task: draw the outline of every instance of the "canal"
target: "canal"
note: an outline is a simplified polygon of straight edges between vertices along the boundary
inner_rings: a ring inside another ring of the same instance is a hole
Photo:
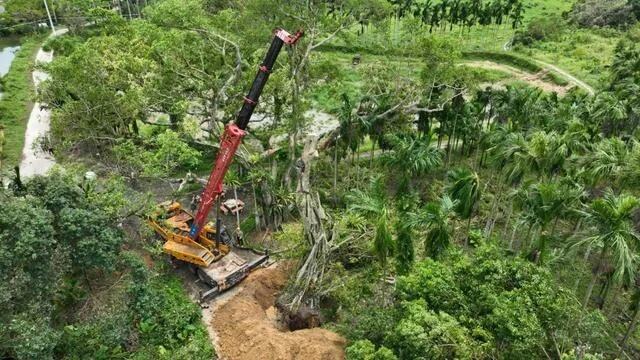
[[[16,37],[10,37],[8,38],[0,38],[0,78],[7,74],[19,48],[20,40]],[[0,99],[2,96],[2,87],[0,82]]]

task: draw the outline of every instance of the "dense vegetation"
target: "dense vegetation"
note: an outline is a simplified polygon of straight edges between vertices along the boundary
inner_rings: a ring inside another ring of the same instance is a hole
[[[179,197],[199,186],[168,193],[167,181],[189,172],[206,176],[222,125],[232,120],[275,27],[304,28],[307,36],[281,56],[262,97],[244,145],[226,180],[253,204],[240,227],[245,234],[257,233],[271,246],[278,256],[297,261],[308,256],[312,244],[307,215],[299,210],[302,177],[299,162],[310,133],[321,134],[309,184],[327,213],[322,224],[331,235],[322,277],[304,289],[304,303],[322,310],[325,326],[346,336],[348,359],[489,359],[539,358],[570,359],[631,358],[640,356],[639,193],[640,163],[640,50],[636,20],[638,1],[598,1],[603,10],[594,13],[589,1],[385,1],[274,2],[263,0],[164,0],[145,3],[123,1],[117,12],[98,2],[85,7],[67,5],[83,22],[66,22],[72,33],[46,41],[57,57],[46,69],[51,76],[39,96],[52,110],[51,145],[66,171],[14,184],[0,195],[0,258],[3,276],[0,354],[15,358],[210,358],[214,355],[196,307],[185,296],[180,282],[163,266],[158,244],[147,240],[147,228],[131,218],[147,210],[140,192],[153,191],[158,198]],[[536,60],[571,62],[595,89],[593,96],[577,87],[560,94],[508,79],[510,75],[475,71],[463,61],[488,61],[551,77],[551,83],[567,87],[572,80]],[[103,182],[79,181],[74,171],[77,161],[99,172]],[[607,51],[580,55],[578,46],[595,43]],[[288,291],[298,286],[293,279]]]
[[[187,358],[210,359],[213,352],[206,332],[201,325],[199,307],[191,302],[182,289],[179,281],[161,264],[145,263],[140,253],[143,244],[129,241],[122,226],[128,227],[128,216],[134,212],[144,198],[127,192],[123,184],[116,179],[103,183],[56,171],[47,177],[34,177],[24,184],[15,181],[12,190],[0,194],[3,205],[0,211],[0,262],[2,269],[1,302],[3,311],[0,317],[0,351],[4,357],[22,359],[55,357],[107,359],[124,357],[144,359],[153,358]]]

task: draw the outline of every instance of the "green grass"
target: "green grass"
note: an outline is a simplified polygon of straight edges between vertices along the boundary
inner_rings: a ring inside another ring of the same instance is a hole
[[[555,65],[565,70],[580,79],[595,87],[606,80],[606,67],[612,62],[615,46],[622,37],[623,33],[617,30],[609,29],[566,29],[557,39],[538,42],[527,48],[514,48],[520,54],[538,59]]]
[[[502,71],[495,69],[487,69],[470,66],[462,64],[460,66],[464,68],[466,72],[470,74],[471,78],[477,83],[495,83],[512,79],[512,75]]]
[[[466,52],[462,54],[466,59],[475,60],[489,60],[498,63],[510,65],[514,67],[522,69],[532,73],[540,72],[544,69],[535,62],[525,58],[508,53],[502,52],[492,52],[485,51],[481,52]]]
[[[0,101],[0,124],[4,125],[5,140],[3,165],[13,166],[19,163],[24,143],[25,131],[28,118],[33,105],[33,91],[32,72],[35,60],[35,56],[40,46],[44,39],[44,35],[26,38],[22,43],[20,49],[16,55],[8,72],[4,78],[4,93],[3,97]]]

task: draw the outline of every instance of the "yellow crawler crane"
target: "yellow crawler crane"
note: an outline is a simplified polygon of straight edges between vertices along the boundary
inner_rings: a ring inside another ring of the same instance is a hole
[[[201,301],[235,285],[243,279],[254,269],[267,261],[268,255],[234,245],[218,221],[215,227],[206,220],[211,208],[221,196],[224,177],[245,134],[245,130],[254,111],[261,93],[269,77],[278,55],[285,44],[292,45],[303,35],[299,30],[294,36],[281,29],[277,29],[265,58],[261,65],[234,123],[227,124],[220,141],[220,146],[215,163],[203,192],[195,215],[187,211],[178,203],[171,201],[159,204],[156,209],[148,218],[148,222],[165,242],[163,246],[164,252],[179,260],[189,263],[202,281],[212,287],[201,294]]]

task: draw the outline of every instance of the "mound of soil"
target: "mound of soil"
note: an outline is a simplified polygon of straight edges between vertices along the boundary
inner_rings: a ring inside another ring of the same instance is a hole
[[[274,306],[276,298],[279,292],[285,285],[287,278],[286,270],[279,266],[271,267],[257,270],[244,280],[238,292],[224,303],[220,304],[212,312],[212,326],[215,330],[218,354],[222,360],[252,360],[256,359],[273,360],[292,360],[299,359],[310,360],[319,359],[323,360],[344,359],[345,339],[329,330],[319,328],[299,330],[292,332],[287,330],[277,319],[277,312]]]

